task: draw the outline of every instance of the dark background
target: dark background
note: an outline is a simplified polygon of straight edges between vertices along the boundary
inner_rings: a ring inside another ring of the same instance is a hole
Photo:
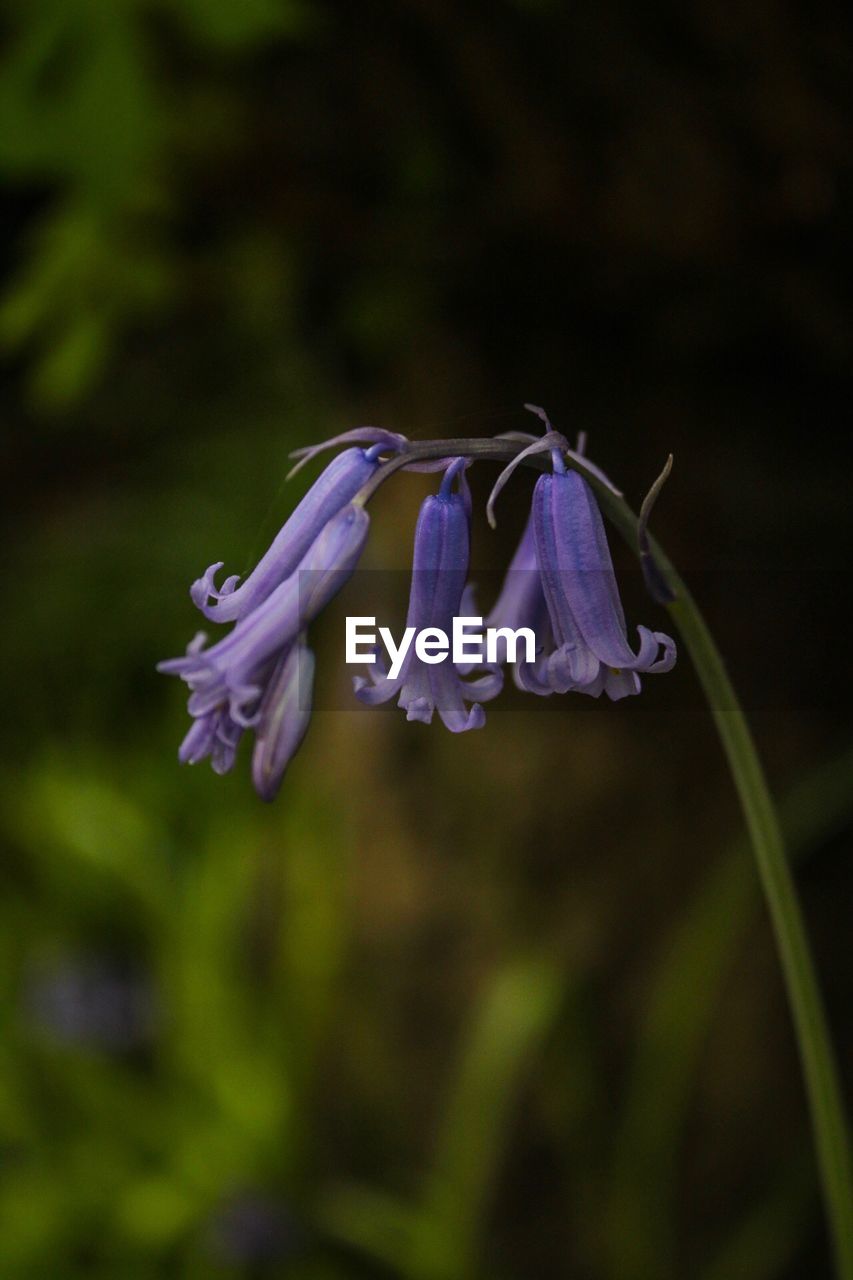
[[[647,1280],[817,1277],[830,1274],[803,1093],[779,972],[730,781],[688,660],[626,704],[502,697],[483,732],[455,737],[387,710],[351,714],[338,624],[316,625],[321,709],[273,807],[253,796],[245,755],[228,778],[175,763],[186,720],[179,687],[153,673],[196,629],[186,587],[211,560],[250,568],[318,467],[285,488],[288,450],[368,421],[416,436],[488,435],[531,426],[522,402],[542,403],[564,432],[589,431],[589,452],[637,504],[671,450],[676,468],[655,513],[656,531],[703,605],[746,705],[785,819],[848,1093],[853,1077],[850,838],[853,815],[849,595],[853,34],[848,6],[785,3],[560,5],[556,0],[330,5],[308,0],[6,0],[0,86],[3,593],[3,876],[0,897],[0,1269],[5,1277],[289,1276],[299,1280]],[[401,477],[377,499],[367,569],[404,569],[424,478]],[[497,535],[481,516],[493,471],[475,472],[474,565],[493,572],[509,559],[531,485],[523,476],[503,495]],[[630,620],[666,627],[627,552],[614,547]]]

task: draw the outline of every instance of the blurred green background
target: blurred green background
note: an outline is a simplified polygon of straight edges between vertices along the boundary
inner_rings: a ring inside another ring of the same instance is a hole
[[[829,4],[518,0],[329,4],[314,0],[5,0],[0,74],[2,450],[5,574],[0,923],[0,1274],[4,1278],[282,1276],[298,1280],[755,1280],[829,1275],[798,1064],[775,958],[730,782],[688,663],[626,704],[533,706],[509,690],[472,735],[406,724],[400,711],[349,712],[340,634],[317,625],[321,709],[273,807],[253,796],[245,755],[226,779],[175,762],[186,720],[181,689],[153,672],[156,660],[180,652],[196,626],[186,588],[210,561],[249,568],[319,467],[285,487],[288,450],[366,421],[422,437],[524,429],[523,401],[544,403],[561,430],[590,432],[590,452],[637,503],[671,449],[677,466],[655,516],[658,533],[707,610],[750,714],[783,810],[848,1092],[853,1078],[853,965],[850,948],[853,722],[844,599],[850,594],[853,36],[848,8]],[[404,567],[424,478],[402,477],[377,499],[367,567]],[[473,563],[489,571],[509,559],[530,489],[522,477],[504,497],[497,535],[477,517]],[[666,626],[622,551],[617,553],[631,619]]]

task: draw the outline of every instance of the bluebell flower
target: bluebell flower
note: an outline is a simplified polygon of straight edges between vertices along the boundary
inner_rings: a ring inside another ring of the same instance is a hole
[[[266,687],[258,709],[258,718],[255,727],[255,744],[252,757],[252,776],[255,789],[264,800],[272,801],[279,790],[286,767],[300,746],[310,723],[315,662],[313,653],[308,647],[303,633],[280,657]]]
[[[158,671],[179,676],[191,689],[187,710],[195,721],[180,747],[179,759],[193,763],[209,756],[216,771],[225,773],[233,764],[241,732],[254,728],[257,740],[253,771],[260,795],[272,799],[287,764],[303,738],[309,713],[313,660],[302,639],[305,629],[348,580],[365,545],[370,520],[364,506],[350,502],[328,521],[290,576],[278,585],[253,611],[239,620],[229,634],[208,648],[202,632],[189,645],[186,656],[158,663]]]
[[[333,444],[353,444],[326,468],[242,586],[233,575],[217,589],[215,564],[192,587],[192,599],[209,619],[235,623],[229,634],[213,645],[199,632],[183,657],[160,663],[158,670],[179,676],[190,687],[188,710],[193,720],[178,751],[182,763],[208,759],[220,774],[232,768],[243,733],[255,732],[252,774],[257,793],[271,801],[306,732],[311,714],[314,662],[305,629],[352,574],[366,540],[369,522],[365,506],[380,485],[398,470],[445,471],[440,490],[423,502],[416,527],[406,634],[389,672],[374,652],[368,678],[355,678],[355,693],[362,702],[373,706],[395,697],[409,719],[430,723],[436,710],[447,728],[458,733],[485,724],[483,704],[501,692],[504,664],[511,660],[517,686],[543,696],[571,690],[616,699],[640,692],[640,674],[668,671],[676,661],[675,644],[668,635],[640,626],[638,649],[631,648],[600,512],[590,483],[620,494],[604,474],[585,458],[582,435],[574,451],[539,407],[528,406],[545,424],[543,436],[514,432],[483,445],[475,441],[429,441],[413,446],[398,434],[366,426],[295,453],[302,465]],[[541,452],[550,452],[553,470],[535,483],[532,512],[486,625],[490,643],[477,649],[469,634],[467,661],[454,661],[446,647],[460,617],[479,616],[468,583],[471,499],[464,471],[470,459],[512,455],[490,496],[485,512],[494,525],[494,500],[516,468]],[[647,527],[651,506],[666,477],[669,463],[644,503],[637,532],[644,571],[657,599],[672,598],[663,567],[655,562]],[[391,635],[380,628],[393,652]]]
[[[214,578],[224,562],[215,562],[190,587],[191,598],[204,615],[212,621],[227,622],[243,618],[265,600],[277,586],[292,575],[329,520],[351,501],[378,468],[382,452],[399,448],[405,437],[377,428],[360,428],[300,452],[305,454],[294,472],[323,449],[339,442],[361,437],[373,442],[370,448],[352,447],[336,456],[299,503],[255,568],[239,587],[239,575],[229,576],[218,589]]]
[[[178,755],[181,764],[195,764],[209,757],[214,771],[219,774],[225,774],[233,767],[239,742],[243,733],[243,725],[236,722],[231,716],[226,706],[221,706],[194,719],[179,748]],[[200,651],[206,640],[205,633],[198,633],[188,648],[188,655]],[[158,670],[165,670],[165,664],[158,664]]]
[[[412,578],[406,626],[415,628],[416,635],[427,628],[437,628],[450,635],[454,617],[465,616],[460,609],[469,565],[470,496],[464,476],[465,460],[458,459],[447,469],[438,494],[427,497],[421,507],[415,533]],[[369,705],[382,704],[398,694],[398,705],[407,711],[407,719],[430,723],[436,709],[445,726],[454,733],[481,727],[486,722],[482,703],[498,695],[504,681],[501,671],[493,666],[482,678],[466,683],[448,656],[441,662],[428,664],[419,659],[413,646],[408,652],[398,677],[389,678],[377,661],[371,669],[372,684],[360,676],[353,681],[358,699]],[[459,490],[453,491],[454,480],[459,482]]]
[[[492,625],[532,628],[537,636],[536,662],[517,664],[514,680],[523,690],[545,696],[555,692],[579,691],[597,697],[604,691],[613,701],[641,691],[640,672],[659,673],[670,670],[676,661],[676,645],[668,635],[639,626],[640,647],[636,654],[628,643],[626,625],[601,514],[592,488],[580,470],[566,470],[564,458],[568,457],[585,473],[619,496],[611,480],[585,457],[583,436],[576,451],[569,449],[565,437],[554,431],[543,409],[526,404],[545,424],[546,434],[528,444],[503,470],[487,503],[487,516],[494,525],[494,500],[522,460],[536,453],[551,452],[553,474],[542,474],[535,485],[531,515],[499,599],[487,622]],[[542,618],[543,605],[547,615],[547,625]]]
[[[532,663],[520,658],[513,666],[513,678],[518,688],[530,692],[553,692],[550,688],[543,690],[536,674],[541,654],[552,646],[551,625],[537,562],[532,513],[528,519],[517,548],[506,572],[498,598],[485,620],[485,626],[497,629],[509,628],[515,631],[521,628],[530,628],[536,637],[536,661]],[[505,637],[498,635],[496,648],[498,660],[502,663],[507,662],[507,646]]]
[[[640,692],[640,673],[660,673],[670,670],[676,661],[676,647],[669,635],[638,626],[639,647],[636,653],[628,643],[625,620],[601,514],[590,484],[577,472],[563,470],[558,456],[554,473],[541,475],[535,486],[532,513],[536,558],[550,621],[554,649],[538,661],[534,678],[539,687],[536,692],[577,690],[598,697],[603,691],[613,700]]]

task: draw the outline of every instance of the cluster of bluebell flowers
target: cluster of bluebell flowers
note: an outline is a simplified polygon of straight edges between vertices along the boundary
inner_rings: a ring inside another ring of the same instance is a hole
[[[311,714],[314,660],[306,629],[350,578],[364,549],[370,526],[366,505],[380,484],[399,470],[431,470],[443,473],[438,492],[423,501],[415,532],[408,627],[449,631],[455,618],[475,614],[468,577],[472,507],[465,469],[480,459],[509,461],[488,499],[487,513],[493,525],[495,499],[516,467],[526,462],[539,467],[530,516],[486,625],[496,628],[530,628],[536,636],[535,656],[516,663],[513,676],[519,688],[541,696],[572,691],[617,699],[640,692],[640,674],[669,671],[676,661],[675,643],[668,635],[640,626],[636,651],[631,647],[600,510],[590,480],[613,489],[606,476],[550,426],[543,412],[529,405],[545,422],[545,434],[511,433],[491,440],[411,442],[398,433],[363,427],[297,453],[301,467],[324,448],[347,444],[315,482],[244,583],[232,575],[217,588],[218,562],[191,586],[191,600],[209,621],[234,627],[214,645],[199,631],[184,656],[160,663],[158,670],[179,676],[188,686],[191,726],[179,749],[179,760],[194,763],[209,757],[217,773],[232,769],[243,733],[254,733],[253,782],[262,799],[272,800],[307,730]],[[470,679],[475,663],[424,662],[412,648],[397,675],[389,676],[378,656],[354,682],[356,698],[372,706],[395,697],[409,719],[430,723],[435,711],[453,733],[484,725],[484,704],[501,692],[506,650]]]

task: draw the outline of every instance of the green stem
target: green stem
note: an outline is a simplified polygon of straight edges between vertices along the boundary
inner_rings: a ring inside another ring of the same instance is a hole
[[[777,945],[803,1071],[828,1222],[835,1255],[838,1280],[853,1280],[853,1174],[842,1094],[820,990],[774,806],[747,722],[719,651],[692,597],[660,547],[651,539],[651,551],[657,564],[676,596],[668,608],[687,647],[707,699],[738,791]],[[390,473],[414,459],[463,455],[484,460],[508,460],[518,452],[518,442],[467,440],[415,442],[407,453],[384,466],[364,494],[365,501]],[[602,506],[631,547],[637,551],[638,519],[628,504],[569,457],[566,464],[582,472],[596,492]],[[548,466],[547,458],[540,454],[524,460],[538,470]]]
[[[660,548],[652,543],[653,554],[677,597],[668,608],[687,647],[712,713],[742,806],[780,958],[806,1086],[819,1171],[839,1280],[853,1280],[853,1172],[842,1093],[823,1003],[777,815],[749,727],[719,651],[694,600]],[[636,517],[624,503],[599,488],[601,502],[625,538],[636,547]]]
[[[693,1075],[723,984],[753,912],[759,887],[750,859],[750,845],[745,831],[713,866],[665,942],[651,978],[648,1002],[640,1025],[613,1158],[608,1219],[608,1273],[615,1280],[665,1280],[677,1272],[673,1207],[676,1183],[676,1157]],[[853,820],[853,794],[849,785],[853,767],[853,748],[849,748],[796,783],[778,807],[789,860],[796,866]],[[800,1223],[792,1205],[786,1220],[792,1229]],[[777,1241],[793,1246],[793,1236],[786,1228]],[[752,1274],[749,1266],[726,1274]]]

